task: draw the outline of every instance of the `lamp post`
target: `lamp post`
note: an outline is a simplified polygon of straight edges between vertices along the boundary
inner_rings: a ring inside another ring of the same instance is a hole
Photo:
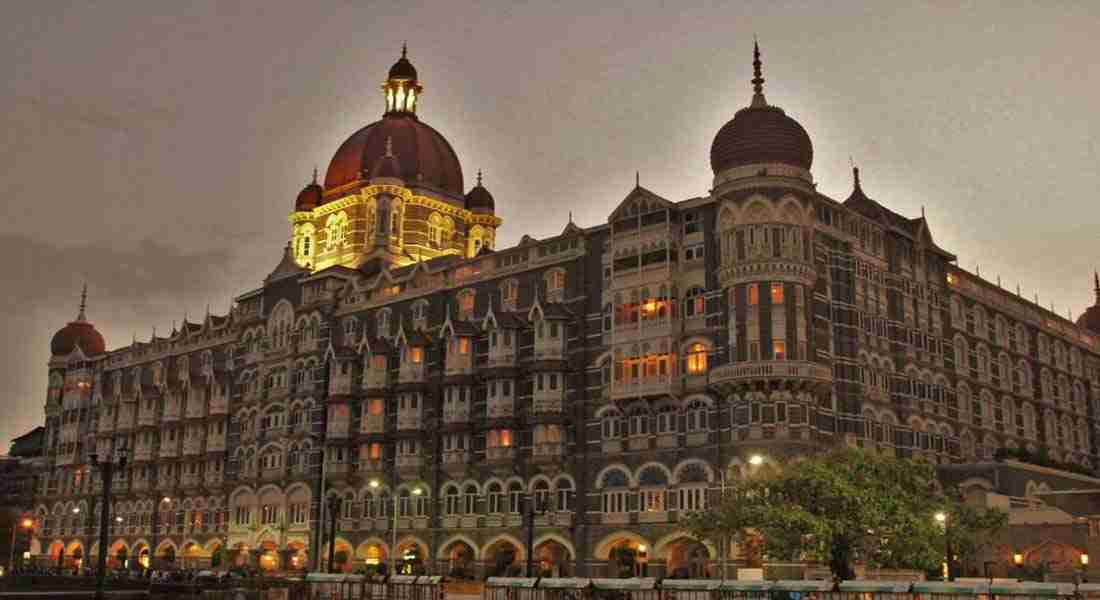
[[[17,538],[17,533],[20,527],[28,531],[33,528],[34,522],[31,518],[24,518],[18,523],[13,523],[9,558],[8,571],[10,574],[14,569],[15,553],[15,549]]]
[[[535,517],[546,513],[547,507],[545,501],[539,502],[538,498],[532,495],[528,495],[526,505],[525,524],[527,529],[526,550],[526,577],[533,577],[532,573],[533,569],[533,544],[535,524]]]
[[[97,564],[96,600],[102,600],[104,596],[104,584],[106,572],[106,558],[109,540],[108,536],[110,522],[111,492],[115,467],[125,468],[127,461],[126,451],[124,445],[117,450],[117,464],[112,456],[101,462],[97,454],[93,453],[89,455],[89,461],[92,466],[100,469],[102,481],[102,492],[100,516],[100,535]]]
[[[945,542],[945,559],[944,580],[949,582],[951,575],[951,562],[950,543],[948,533],[948,516],[946,512],[940,511],[935,513],[934,517],[935,521],[943,527]]]
[[[154,566],[155,554],[158,542],[159,517],[162,504],[170,506],[171,500],[170,496],[165,496],[159,500],[154,508],[151,525],[152,529],[152,544],[149,553],[149,565],[146,567],[151,569]],[[140,557],[138,557],[139,561],[140,564]]]
[[[390,551],[390,576],[396,574],[397,535],[398,513],[398,506],[399,496],[394,489],[393,500],[393,514],[392,541]],[[368,483],[372,489],[377,489],[380,485],[380,481],[373,479]],[[414,487],[411,491],[411,495],[415,497],[422,494],[422,490],[418,487]]]
[[[329,519],[330,517],[329,531],[328,573],[335,573],[334,561],[335,557],[335,543],[337,519],[339,515],[340,503],[340,498],[336,495],[328,497]]]

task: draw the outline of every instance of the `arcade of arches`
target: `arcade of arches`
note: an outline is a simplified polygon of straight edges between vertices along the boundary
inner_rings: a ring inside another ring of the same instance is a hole
[[[108,547],[108,563],[111,568],[149,568],[220,569],[251,566],[270,572],[300,571],[309,568],[308,544],[301,540],[290,540],[283,546],[264,534],[254,546],[239,541],[227,547],[217,538],[204,545],[190,539],[179,546],[171,540],[161,541],[154,554],[143,540],[130,545],[118,539]],[[717,570],[718,554],[713,547],[682,533],[675,533],[652,542],[634,532],[620,531],[606,536],[592,548],[592,557],[584,562],[591,576],[633,576],[708,577]],[[517,535],[500,534],[481,544],[463,534],[445,539],[433,553],[423,540],[409,536],[397,541],[397,572],[409,574],[442,574],[457,579],[478,579],[488,576],[519,576],[525,572],[527,559],[525,545]],[[379,537],[371,537],[355,545],[344,537],[337,537],[333,557],[333,571],[346,573],[384,571],[390,563],[390,544]],[[539,576],[568,577],[578,575],[575,550],[569,539],[555,532],[536,535],[533,553],[533,567]],[[85,553],[82,542],[75,540],[66,543],[59,540],[50,544],[47,556],[51,565],[70,569],[83,567]],[[320,558],[321,570],[329,570],[329,546],[324,544]],[[99,551],[96,543],[92,547],[93,555]],[[738,558],[734,549],[731,565]]]

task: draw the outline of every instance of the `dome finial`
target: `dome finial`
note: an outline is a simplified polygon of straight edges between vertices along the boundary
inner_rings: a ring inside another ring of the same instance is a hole
[[[407,42],[403,42],[402,47],[402,58],[407,58]]]
[[[752,80],[754,94],[751,107],[762,107],[767,105],[763,92],[763,84],[765,80],[762,75],[762,64],[759,46],[754,34],[754,58],[753,62],[754,72],[754,77]]]
[[[315,165],[313,169],[312,176],[312,182],[313,184],[317,184],[318,176],[318,167]]]
[[[482,171],[483,170],[479,169],[477,175],[477,186],[482,186]]]
[[[87,285],[85,282],[82,289],[81,297],[77,319],[78,322],[82,322],[86,320],[86,307],[87,289]]]

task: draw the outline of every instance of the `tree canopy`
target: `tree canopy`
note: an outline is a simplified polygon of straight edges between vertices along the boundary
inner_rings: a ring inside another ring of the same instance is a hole
[[[934,467],[928,463],[896,458],[857,449],[841,449],[782,465],[750,466],[742,476],[732,479],[720,500],[706,510],[687,517],[687,527],[698,537],[718,542],[728,540],[743,542],[755,535],[762,537],[765,556],[773,560],[818,560],[829,565],[835,577],[850,578],[852,564],[857,561],[874,568],[901,568],[936,571],[943,559],[948,542],[955,562],[974,553],[981,537],[991,535],[1008,521],[1004,511],[988,510],[964,504],[957,493],[938,493]],[[937,521],[936,514],[943,513],[944,522]]]

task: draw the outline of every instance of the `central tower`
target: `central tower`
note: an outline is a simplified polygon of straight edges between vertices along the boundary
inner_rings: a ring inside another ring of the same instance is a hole
[[[299,193],[291,216],[293,258],[301,267],[318,270],[338,265],[356,269],[370,263],[380,268],[390,268],[446,255],[469,257],[494,246],[496,229],[502,221],[495,216],[495,203],[479,179],[476,187],[464,194],[462,165],[451,145],[440,133],[420,119],[417,113],[424,89],[404,47],[400,59],[392,66],[381,88],[384,102],[383,118],[356,131],[340,146],[329,163],[322,187],[316,177]]]

